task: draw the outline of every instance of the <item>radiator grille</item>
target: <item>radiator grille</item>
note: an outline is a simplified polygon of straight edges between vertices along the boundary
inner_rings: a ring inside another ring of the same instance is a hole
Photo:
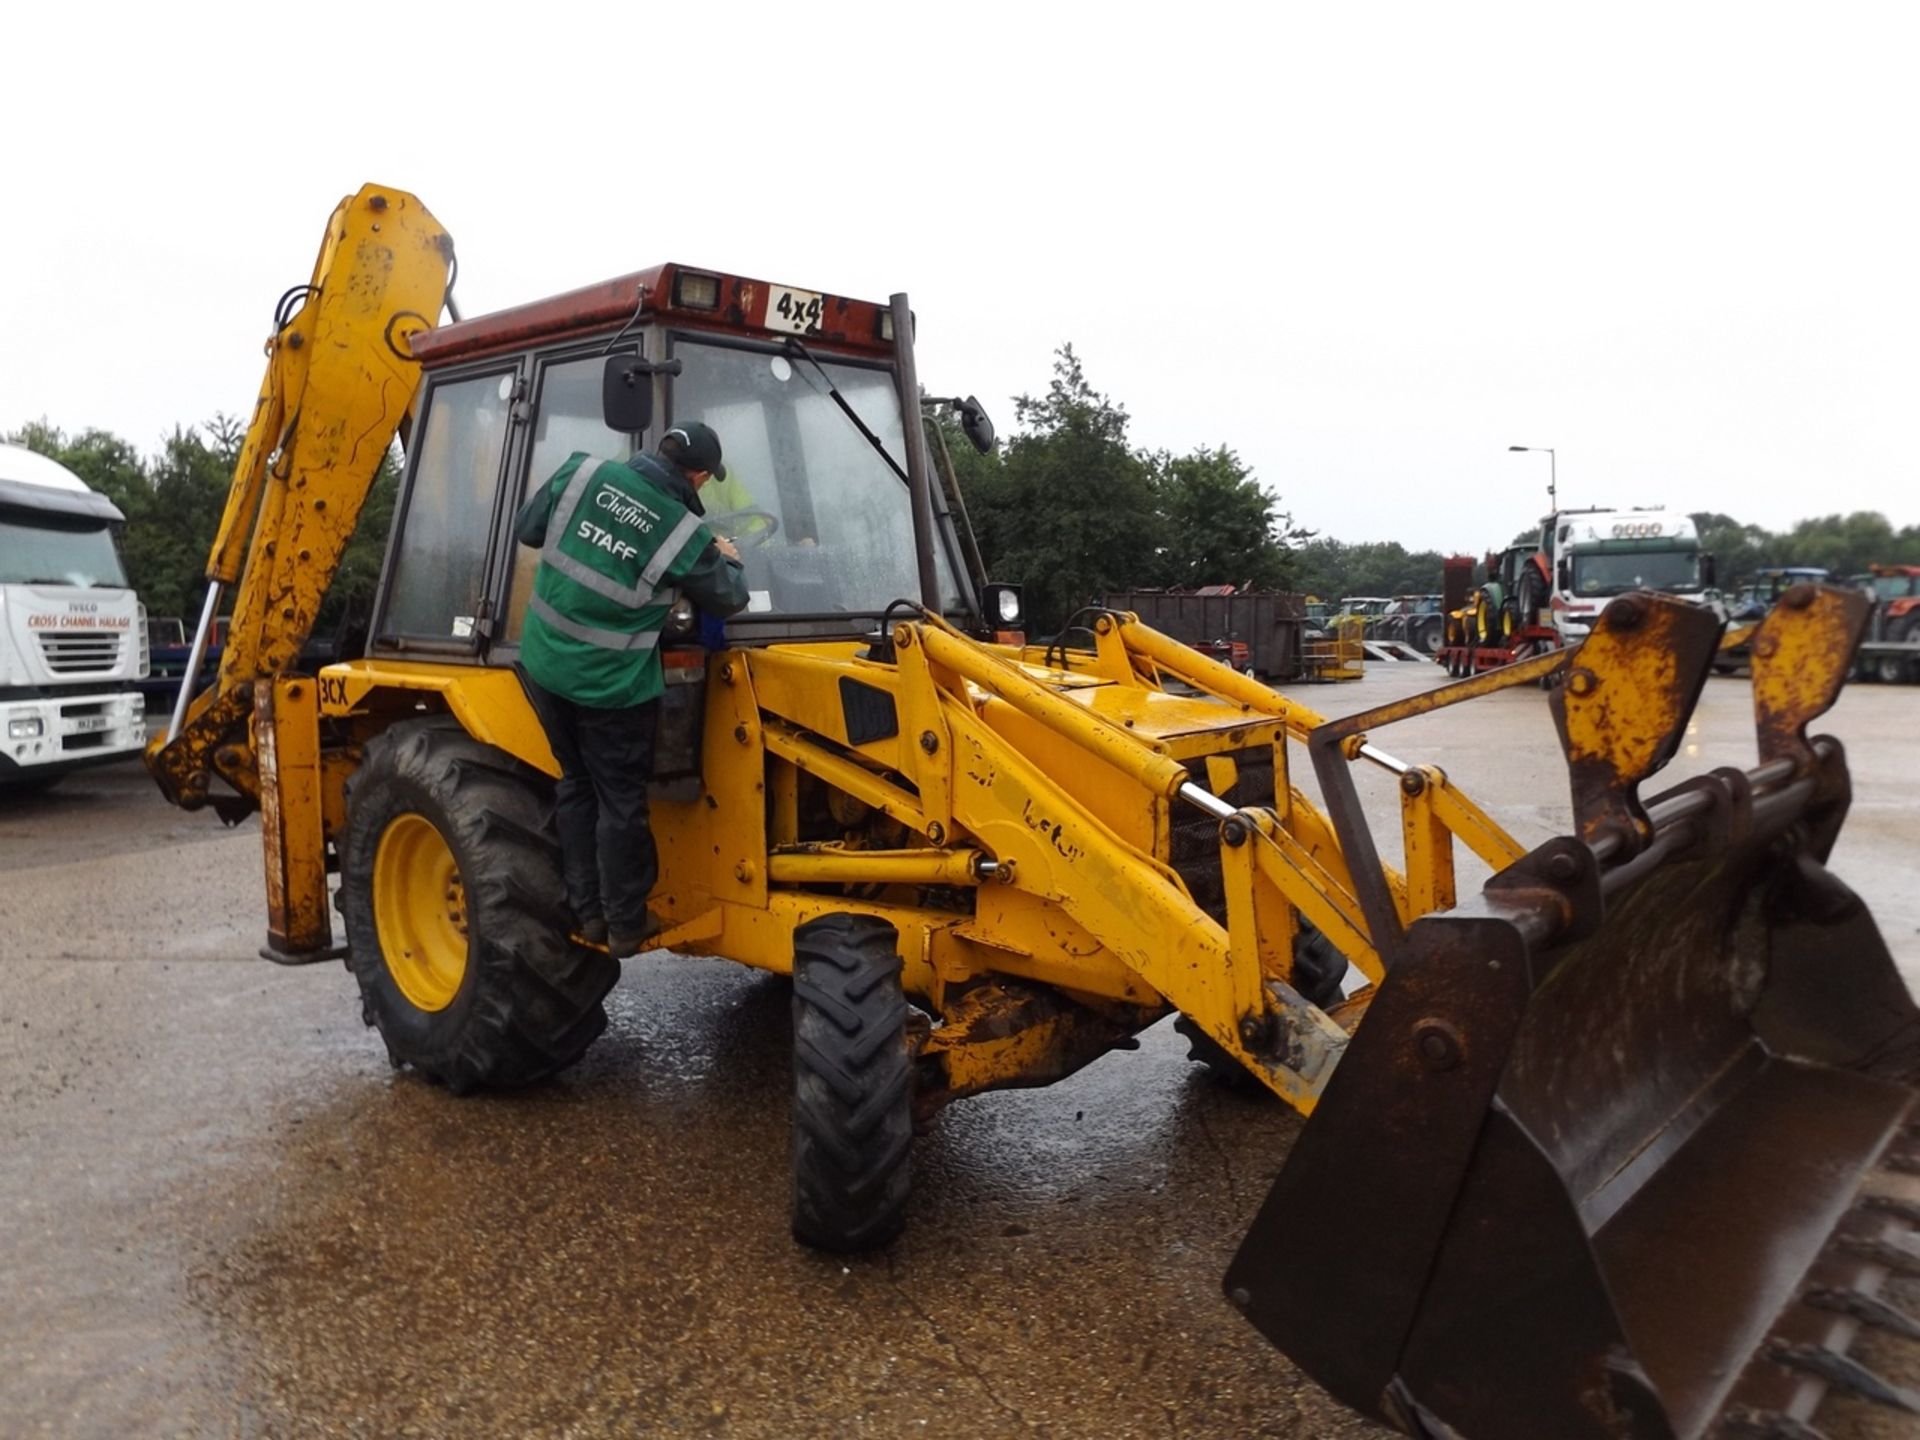
[[[120,634],[91,631],[53,631],[39,633],[39,639],[43,656],[49,669],[57,675],[111,671],[119,663],[122,641]]]

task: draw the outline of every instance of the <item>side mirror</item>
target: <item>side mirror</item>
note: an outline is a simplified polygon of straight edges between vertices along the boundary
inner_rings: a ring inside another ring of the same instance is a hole
[[[1703,589],[1711,589],[1716,587],[1716,561],[1712,553],[1700,553],[1698,565],[1700,584]]]
[[[961,427],[971,444],[983,455],[991,452],[995,441],[995,432],[993,424],[976,398],[970,396],[958,403]]]
[[[603,415],[606,426],[617,433],[638,434],[645,431],[651,423],[653,391],[651,376],[655,368],[633,353],[608,356],[604,366],[602,395]]]

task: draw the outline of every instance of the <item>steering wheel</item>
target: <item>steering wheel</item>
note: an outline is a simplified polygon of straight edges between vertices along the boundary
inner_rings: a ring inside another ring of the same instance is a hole
[[[714,530],[724,533],[731,531],[736,522],[747,521],[762,522],[759,528],[740,533],[731,533],[727,536],[736,544],[748,549],[762,548],[778,531],[780,526],[779,517],[760,509],[742,509],[714,516],[712,522]]]

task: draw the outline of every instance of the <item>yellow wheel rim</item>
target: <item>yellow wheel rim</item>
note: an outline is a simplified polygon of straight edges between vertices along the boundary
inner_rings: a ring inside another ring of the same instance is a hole
[[[388,970],[405,998],[420,1010],[432,1012],[444,1009],[458,992],[466,970],[468,946],[466,904],[458,867],[447,843],[434,825],[422,816],[409,813],[392,820],[380,838],[373,867],[373,909],[380,948]]]

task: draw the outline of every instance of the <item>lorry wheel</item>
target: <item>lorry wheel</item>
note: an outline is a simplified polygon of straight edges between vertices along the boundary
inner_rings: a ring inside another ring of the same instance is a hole
[[[838,913],[809,922],[796,930],[793,979],[792,1232],[800,1242],[837,1253],[878,1248],[903,1227],[910,1184],[909,1151],[912,1129],[907,1013],[895,927],[872,916]]]
[[[1294,988],[1319,1009],[1329,1009],[1343,1000],[1348,961],[1325,935],[1301,916],[1294,942]],[[1189,1061],[1206,1066],[1208,1079],[1233,1090],[1264,1091],[1268,1087],[1188,1016],[1181,1014],[1175,1018],[1175,1030],[1189,1041]]]
[[[378,1028],[395,1065],[410,1065],[457,1093],[524,1084],[549,1076],[577,1060],[607,1025],[602,1000],[619,976],[619,965],[604,953],[574,944],[545,779],[471,737],[449,719],[398,724],[369,743],[362,766],[349,780],[340,901],[366,1022]]]

